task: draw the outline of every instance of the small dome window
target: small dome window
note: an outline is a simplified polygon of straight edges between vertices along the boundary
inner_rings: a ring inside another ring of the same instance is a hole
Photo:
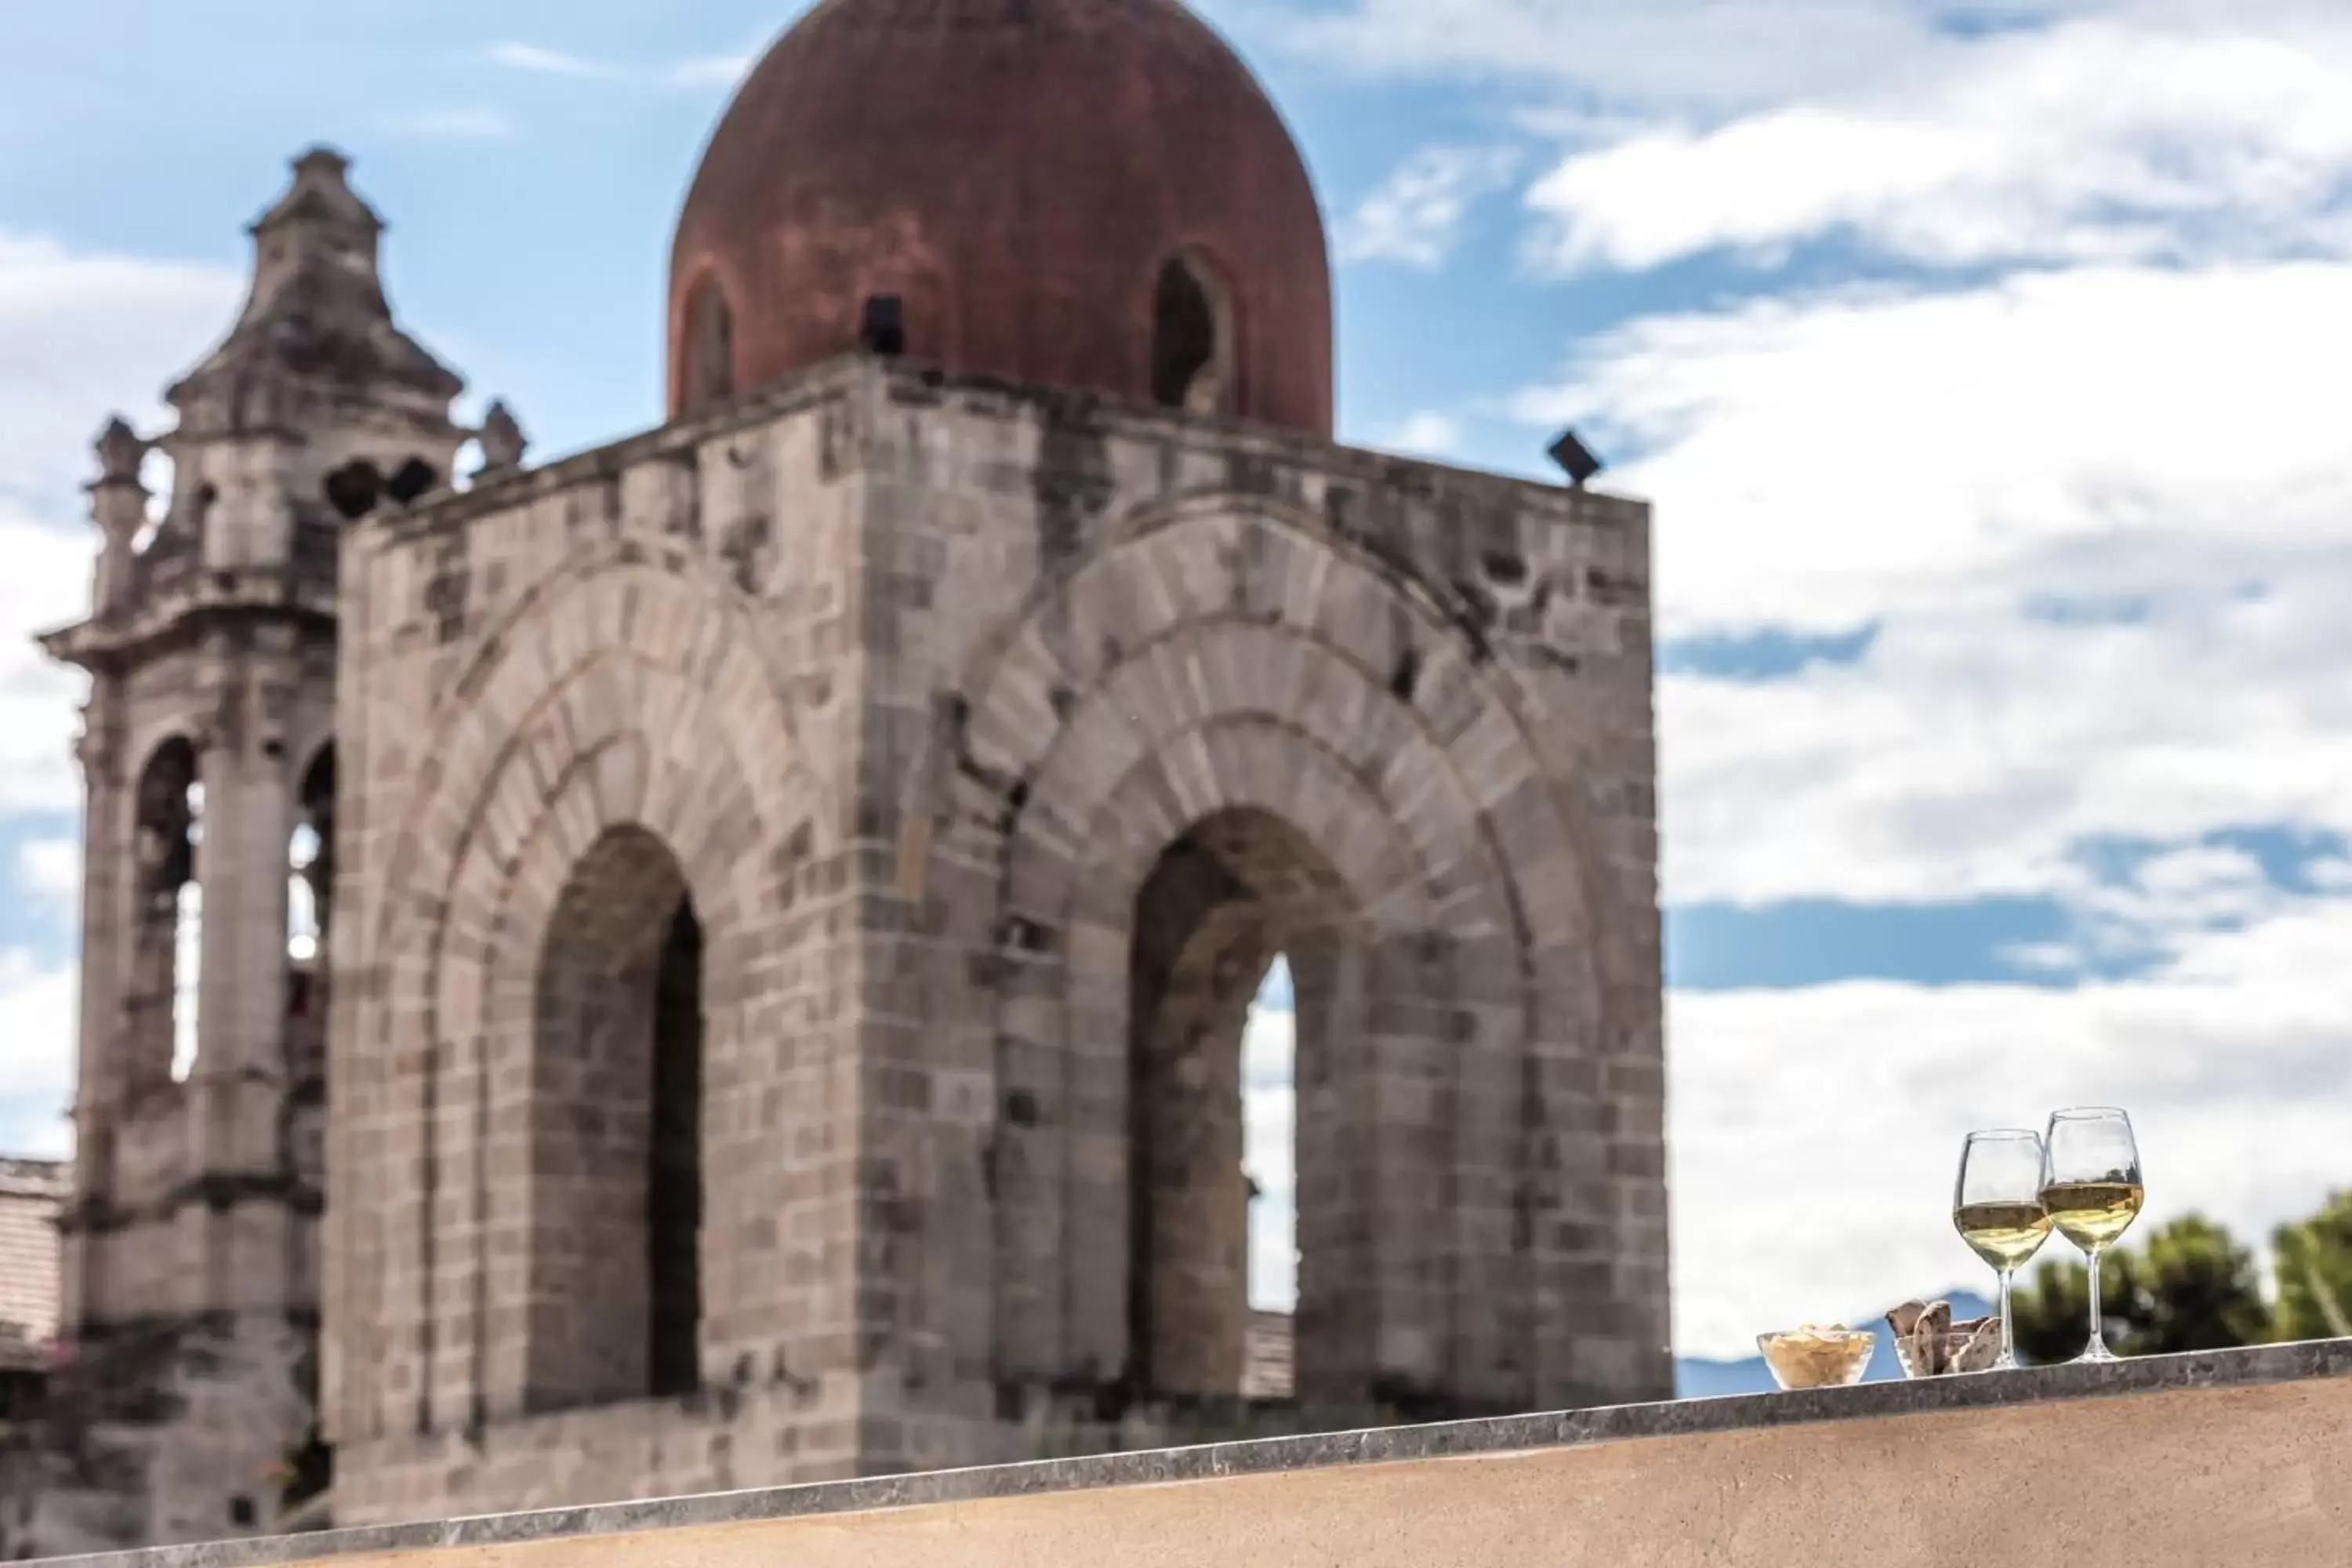
[[[685,412],[696,412],[732,396],[735,392],[733,327],[732,310],[716,279],[706,277],[696,284],[688,302],[683,385]]]
[[[1196,257],[1179,254],[1162,267],[1155,290],[1152,359],[1152,396],[1160,405],[1199,413],[1223,413],[1230,407],[1232,345],[1231,312],[1224,290],[1213,271]]]

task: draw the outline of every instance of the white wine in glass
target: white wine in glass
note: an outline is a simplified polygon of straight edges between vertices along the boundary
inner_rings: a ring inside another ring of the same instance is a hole
[[[2053,1225],[2041,1198],[2044,1150],[2042,1136],[2029,1131],[2001,1130],[1969,1133],[1965,1142],[1956,1186],[1953,1218],[1961,1237],[1998,1276],[2002,1344],[1993,1370],[2015,1369],[2011,1302],[2012,1275],[2042,1247]]]
[[[2052,1117],[2046,1137],[2041,1199],[2057,1230],[2085,1254],[2088,1267],[2090,1342],[2078,1362],[2103,1363],[2116,1360],[2104,1339],[2100,1279],[2102,1256],[2135,1221],[2145,1202],[2138,1152],[2128,1116],[2117,1109],[2061,1110]]]

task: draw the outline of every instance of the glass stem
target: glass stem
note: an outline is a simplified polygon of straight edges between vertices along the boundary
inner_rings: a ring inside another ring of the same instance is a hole
[[[2013,1269],[2002,1268],[1998,1271],[2000,1321],[2000,1349],[1998,1364],[2001,1368],[2011,1368],[2016,1365],[2011,1300]]]
[[[2085,1354],[2095,1359],[2103,1356],[2105,1350],[2102,1314],[2101,1267],[2102,1248],[2095,1247],[2088,1252],[2088,1296],[2090,1328],[2090,1339]]]

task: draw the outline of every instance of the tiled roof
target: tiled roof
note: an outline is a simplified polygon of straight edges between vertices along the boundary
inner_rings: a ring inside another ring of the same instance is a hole
[[[0,1363],[23,1363],[38,1355],[38,1348],[56,1332],[59,1306],[60,1250],[55,1218],[68,1186],[68,1167],[63,1162],[0,1158]]]

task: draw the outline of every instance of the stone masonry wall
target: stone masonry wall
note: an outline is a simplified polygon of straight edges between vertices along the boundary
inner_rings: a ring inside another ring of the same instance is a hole
[[[892,1268],[864,1282],[867,1332],[882,1344],[866,1426],[869,1456],[914,1464],[1017,1456],[971,1428],[1067,1406],[1074,1393],[1111,1415],[1162,1394],[1140,1381],[1128,1269],[1138,1223],[1130,1141],[1139,897],[1167,849],[1205,822],[1271,817],[1299,847],[1267,872],[1337,883],[1341,906],[1299,973],[1300,1396],[1303,1405],[1456,1415],[1663,1394],[1669,1385],[1648,528],[1642,506],[1076,397],[878,372],[866,393],[866,835],[893,872],[871,907],[864,1043],[866,1226]]]
[[[688,1483],[723,1464],[709,1445],[741,1426],[745,1478],[842,1475],[856,1468],[856,897],[851,866],[854,647],[849,623],[857,479],[831,444],[839,397],[813,395],[762,424],[632,446],[493,487],[411,522],[379,518],[347,552],[333,1057],[335,1161],[330,1214],[328,1412],[338,1449],[338,1518],[559,1501]],[[596,1255],[587,1274],[554,1274],[576,1247],[564,1215],[578,1213],[530,1088],[569,1070],[567,1038],[537,1026],[541,963],[593,939],[571,921],[562,895],[591,850],[626,831],[666,847],[703,933],[701,1383],[707,1396],[566,1410],[584,1391],[551,1376],[543,1342],[572,1319],[625,1306],[608,1283],[640,1260]]]
[[[851,361],[691,422],[361,529],[345,557],[326,1404],[338,1449],[338,1521],[537,1506],[1413,1415],[1570,1405],[1665,1393],[1669,1378],[1646,511],[1637,504],[1410,463],[1206,421]],[[531,1083],[564,1057],[533,1005],[542,960],[574,940],[562,894],[591,851],[625,829],[667,846],[705,935],[701,1392],[550,1409],[533,1387],[532,1325],[593,1308],[529,1262],[558,1195],[533,1134]],[[1186,1385],[1223,1380],[1227,1312],[1202,1294],[1224,1245],[1171,1206],[1194,1182],[1134,1183],[1136,1045],[1223,1030],[1220,973],[1289,951],[1298,977],[1301,1280],[1295,1402],[1268,1409]],[[1133,1269],[1144,1235],[1173,1284],[1152,1310],[1174,1351],[1140,1354]],[[1184,907],[1155,874],[1179,842],[1203,847],[1227,880]],[[1165,956],[1148,988],[1139,939],[1199,921]]]
[[[58,1556],[121,1549],[127,1545],[218,1540],[257,1532],[277,1522],[290,1435],[305,1430],[313,1406],[301,1370],[311,1363],[316,1323],[254,1314],[124,1325],[78,1349],[75,1360],[53,1372],[36,1444],[12,1458],[34,1506],[14,1527],[0,1527],[0,1552],[9,1557]]]

